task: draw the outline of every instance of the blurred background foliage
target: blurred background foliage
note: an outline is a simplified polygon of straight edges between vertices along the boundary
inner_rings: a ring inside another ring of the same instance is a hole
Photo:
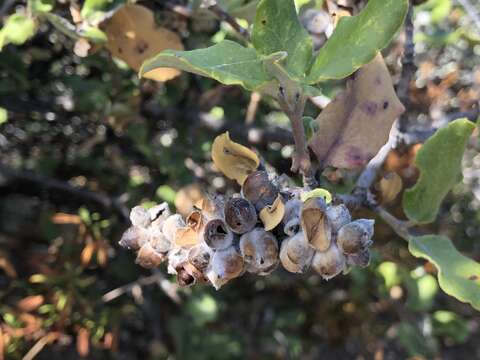
[[[102,31],[79,35],[76,29],[40,14],[51,12],[75,24],[75,15],[96,24],[120,4],[121,0],[49,1],[0,1],[0,261],[0,359],[72,359],[84,357],[94,359],[291,359],[397,359],[404,358],[469,359],[480,358],[480,313],[439,291],[434,267],[410,256],[403,241],[379,221],[376,228],[375,249],[372,265],[326,283],[314,274],[298,276],[279,270],[264,279],[246,275],[217,292],[202,285],[180,290],[163,268],[151,273],[135,265],[132,254],[120,250],[116,242],[128,225],[128,208],[141,202],[148,206],[165,200],[182,213],[204,191],[227,193],[238,191],[236,185],[216,172],[209,157],[213,137],[228,129],[233,139],[254,148],[280,173],[289,173],[292,140],[287,120],[270,99],[186,73],[166,83],[140,79],[121,59],[112,58],[102,44]],[[441,124],[451,117],[478,111],[480,92],[480,33],[474,17],[458,2],[451,0],[429,0],[416,7],[414,16],[417,71],[411,90],[412,107],[407,110],[421,123]],[[449,235],[459,249],[480,261],[480,144],[473,142],[464,159],[463,180],[450,195],[433,230]],[[199,1],[140,1],[154,13],[157,24],[178,33],[186,49],[204,47],[226,38],[239,39],[235,32],[206,10],[195,10]],[[219,4],[247,27],[254,13],[255,1],[223,0]],[[411,157],[392,153],[387,166],[397,171],[408,185],[412,172]],[[398,79],[403,37],[401,33],[385,53],[393,78]],[[355,175],[330,169],[323,174],[338,189],[348,189]],[[300,16],[321,5],[322,1],[298,0]],[[326,84],[321,101],[328,101],[343,83]],[[309,103],[306,114],[315,117],[319,110]],[[392,212],[399,212],[398,200],[390,204]],[[480,4],[472,2],[478,14]]]

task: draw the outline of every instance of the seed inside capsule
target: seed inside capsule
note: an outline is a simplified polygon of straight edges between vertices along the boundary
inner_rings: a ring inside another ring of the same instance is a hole
[[[233,235],[228,229],[224,221],[220,219],[213,219],[208,222],[205,226],[204,235],[204,240],[207,245],[212,249],[217,250],[225,249],[231,245],[233,241]]]
[[[246,199],[242,198],[231,198],[226,202],[224,210],[225,221],[232,230],[234,232],[238,234],[242,234],[247,232],[253,229],[257,221],[257,215],[254,207],[251,202]]]

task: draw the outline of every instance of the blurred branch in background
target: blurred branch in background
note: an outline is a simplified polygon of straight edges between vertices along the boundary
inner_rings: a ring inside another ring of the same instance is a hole
[[[48,193],[50,199],[62,204],[70,202],[87,203],[100,208],[106,211],[112,211],[118,215],[123,222],[128,222],[129,210],[119,199],[115,199],[108,196],[97,191],[94,192],[87,189],[73,186],[66,182],[40,175],[27,171],[18,171],[0,163],[0,188],[7,187],[21,193],[40,195],[44,192]]]

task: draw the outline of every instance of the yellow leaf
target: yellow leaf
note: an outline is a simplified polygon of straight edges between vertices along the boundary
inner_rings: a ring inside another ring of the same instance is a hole
[[[255,153],[246,147],[232,141],[229,136],[228,131],[215,138],[212,148],[211,156],[216,167],[227,177],[236,180],[241,186],[248,175],[255,170],[256,170],[259,165],[259,158]]]
[[[106,46],[112,55],[121,59],[127,63],[133,69],[138,71],[145,60],[153,56],[166,49],[183,50],[183,45],[179,36],[175,33],[167,29],[156,26],[153,14],[148,8],[138,5],[127,4],[121,7],[115,12],[113,16],[105,21],[102,25],[102,29],[107,36],[108,40]],[[159,81],[166,81],[172,79],[180,74],[179,70],[171,68],[158,68],[143,75],[143,77]]]
[[[265,231],[269,231],[273,229],[282,221],[285,211],[285,207],[282,200],[279,194],[273,204],[264,208],[260,211],[259,216],[264,225]]]

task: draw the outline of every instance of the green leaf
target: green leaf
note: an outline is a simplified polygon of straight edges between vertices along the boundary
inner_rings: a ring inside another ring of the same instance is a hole
[[[1,107],[0,108],[0,125],[4,123],[8,120],[8,114],[7,110]]]
[[[158,187],[156,191],[156,195],[161,199],[171,204],[173,204],[175,200],[176,196],[176,193],[174,189],[167,185],[163,185],[159,187]]]
[[[438,278],[440,287],[448,294],[463,302],[471,304],[475,309],[480,310],[480,264],[462,255],[453,245],[451,241],[447,237],[436,235],[425,235],[427,236],[413,237],[409,242],[409,250],[414,256],[423,258],[433,263],[438,270]]]
[[[55,0],[28,0],[28,5],[30,9],[33,14],[49,12],[52,10],[55,4]]]
[[[140,77],[150,71],[163,67],[171,67],[196,74],[212,78],[226,85],[240,85],[249,90],[254,90],[268,83],[273,78],[264,71],[262,59],[258,57],[254,49],[244,47],[237,43],[231,41],[225,40],[213,46],[203,49],[188,51],[181,51],[167,50],[144,62],[139,73]]]
[[[443,199],[451,188],[458,182],[459,178],[462,157],[469,138],[475,127],[474,124],[466,119],[458,119],[451,123],[446,127],[438,130],[422,147],[419,151],[416,156],[415,162],[421,172],[419,179],[413,188],[409,189],[404,193],[403,200],[403,208],[408,218],[419,223],[428,223],[434,221],[441,203]]]
[[[92,26],[89,26],[84,29],[77,31],[77,34],[82,37],[87,39],[95,43],[106,43],[108,39],[107,40],[107,35],[101,30],[97,28]]]
[[[308,83],[312,84],[332,79],[341,79],[351,74],[363,65],[369,63],[381,49],[387,46],[404,21],[408,6],[408,0],[369,0],[367,5],[359,15],[351,17],[342,17],[333,34],[321,49],[316,57],[307,77]]]
[[[36,27],[35,21],[31,18],[23,14],[16,13],[7,18],[4,27],[0,31],[0,50],[6,45],[10,43],[17,45],[21,45],[34,35]]]
[[[299,79],[304,78],[304,75],[310,64],[312,56],[312,41],[306,30],[302,26],[299,21],[293,0],[263,0],[258,4],[252,35],[252,42],[257,51],[261,54],[268,55],[278,52],[286,52],[288,55],[285,61],[285,68],[291,75]]]
[[[77,30],[75,26],[66,19],[55,14],[51,13],[44,13],[43,16],[44,17],[58,30],[70,38],[78,40],[81,36],[77,33]]]
[[[448,337],[452,339],[457,343],[464,343],[468,339],[470,332],[468,322],[457,314],[453,312],[444,310],[438,310],[433,315],[433,332],[435,336],[444,336]]]

